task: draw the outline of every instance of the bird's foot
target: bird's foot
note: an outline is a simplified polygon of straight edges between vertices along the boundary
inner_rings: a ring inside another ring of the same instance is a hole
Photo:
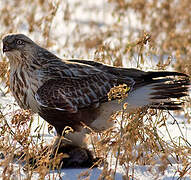
[[[88,149],[76,146],[67,144],[63,145],[58,149],[58,154],[60,153],[68,155],[69,156],[65,156],[61,161],[62,165],[62,168],[77,168],[88,167],[86,168],[94,167],[98,166],[98,161],[100,161],[100,158],[94,158],[91,151],[88,150]]]
[[[60,146],[56,152],[50,154],[47,166],[48,167],[52,169],[69,168],[92,168],[96,167],[100,164],[101,160],[101,158],[94,158],[91,151],[88,150],[88,149],[73,145],[65,144],[61,146]],[[39,166],[39,162],[42,163],[42,161],[43,157],[36,159],[35,157],[31,157],[33,158],[30,158],[29,163],[32,168],[36,168]]]

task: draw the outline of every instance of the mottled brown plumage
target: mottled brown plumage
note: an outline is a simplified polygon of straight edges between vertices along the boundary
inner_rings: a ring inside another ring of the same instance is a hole
[[[30,109],[35,113],[37,113],[56,128],[57,132],[61,135],[65,126],[70,126],[77,132],[67,136],[72,140],[72,144],[78,145],[82,145],[83,138],[79,140],[78,138],[84,135],[87,131],[83,130],[81,121],[95,130],[100,131],[113,125],[107,121],[112,112],[120,109],[121,105],[119,105],[115,99],[109,102],[107,95],[112,87],[122,84],[126,84],[130,87],[129,96],[122,102],[128,102],[128,106],[127,110],[132,110],[138,107],[149,106],[150,108],[174,110],[181,108],[181,104],[176,99],[187,95],[190,82],[188,76],[182,73],[161,71],[159,72],[146,72],[136,69],[116,68],[92,61],[78,60],[62,60],[47,50],[39,46],[26,36],[22,34],[7,35],[3,40],[3,50],[8,58],[10,63],[10,88],[17,102],[21,108]]]

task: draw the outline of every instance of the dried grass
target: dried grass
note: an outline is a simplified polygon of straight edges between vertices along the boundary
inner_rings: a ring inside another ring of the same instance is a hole
[[[167,69],[171,64],[172,59],[177,59],[173,65],[177,70],[191,75],[191,38],[190,29],[191,25],[190,0],[178,1],[174,0],[168,1],[144,1],[136,0],[132,1],[118,0],[108,0],[107,5],[114,7],[112,13],[115,20],[103,28],[99,27],[98,22],[90,21],[85,25],[91,30],[88,34],[84,34],[82,27],[75,21],[75,27],[70,34],[65,34],[65,42],[58,43],[59,37],[63,35],[53,32],[56,25],[55,18],[61,10],[63,13],[62,22],[66,25],[72,20],[72,13],[80,6],[81,2],[74,3],[73,7],[67,1],[33,0],[35,1],[22,0],[18,1],[7,1],[1,4],[0,11],[1,16],[0,20],[1,26],[0,36],[1,38],[8,33],[23,31],[32,37],[44,46],[70,58],[78,56],[87,58],[92,57],[97,61],[117,66],[124,66],[124,59],[127,64],[135,64],[137,68]],[[158,172],[163,174],[167,168],[174,162],[178,164],[175,174],[181,178],[190,173],[190,158],[191,146],[182,131],[176,119],[168,112],[159,111],[144,109],[139,109],[135,112],[130,114],[125,112],[125,105],[121,111],[116,113],[112,118],[116,120],[116,126],[102,133],[92,133],[92,141],[94,149],[96,155],[108,160],[103,165],[103,169],[99,179],[113,179],[118,167],[121,166],[127,171],[123,179],[134,178],[134,167],[137,165],[146,165],[150,166],[149,172],[153,173],[152,166],[158,164]],[[51,169],[59,168],[59,160],[66,155],[58,154],[57,158],[51,159],[49,157],[51,152],[40,133],[43,125],[38,125],[35,134],[31,135],[31,128],[33,121],[32,115],[30,111],[19,110],[10,114],[5,114],[1,110],[0,119],[0,151],[4,153],[4,158],[0,164],[3,168],[2,179],[10,179],[16,177],[21,177],[21,172],[23,169],[23,162],[27,179],[31,179],[35,173],[39,173],[39,179],[44,179]],[[123,26],[128,18],[128,10],[132,10],[137,14],[142,25],[140,29],[128,29],[128,35],[124,35],[126,30]],[[9,86],[8,80],[9,74],[8,64],[4,56],[0,53],[0,77],[2,82],[5,82],[7,87]],[[170,117],[179,129],[181,135],[178,139],[174,139],[169,131],[167,121]],[[185,120],[190,124],[191,116],[190,112],[191,103],[190,98],[187,98],[184,106]],[[161,134],[160,130],[161,126],[165,128],[170,141],[166,141]],[[127,91],[123,95],[123,86],[113,90],[117,96],[122,93],[122,97],[127,95]],[[38,168],[31,167],[31,158],[35,156],[37,160]],[[18,164],[18,169],[13,168],[13,163],[16,157]],[[78,176],[82,176],[89,176],[89,171]],[[59,170],[55,176],[53,171],[54,178],[59,177]],[[153,59],[154,55],[158,56],[158,60]],[[117,120],[117,115],[121,117],[121,121]],[[154,68],[152,62],[156,62]],[[164,55],[169,57],[165,60]],[[38,37],[42,37],[41,42]],[[118,89],[120,94],[116,93]],[[114,168],[111,164],[115,164]],[[112,162],[114,158],[116,161]]]

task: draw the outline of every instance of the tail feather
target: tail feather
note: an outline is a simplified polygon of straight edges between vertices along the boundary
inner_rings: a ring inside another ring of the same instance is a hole
[[[179,87],[175,88],[166,88],[165,91],[165,95],[168,94],[166,95],[173,94],[178,94],[182,92],[187,92],[188,88],[186,87]],[[151,95],[164,95],[164,87],[163,89],[159,88],[161,89],[157,88],[158,89],[154,88],[153,89],[158,91],[152,93]]]
[[[142,76],[146,78],[144,79],[150,79],[162,77],[173,76],[182,76],[187,77],[189,76],[183,73],[178,72],[164,71],[156,71],[158,72],[152,71],[154,72],[150,71],[152,72],[146,72],[145,75]]]
[[[165,99],[174,98],[178,98],[183,97],[187,95],[186,93],[172,94],[169,93],[168,95],[167,93],[164,95],[160,95],[149,98],[152,99],[161,99],[161,100]]]
[[[181,110],[182,108],[183,102],[165,102],[163,103],[158,104],[160,103],[158,103],[150,105],[149,108],[153,109],[168,110]]]
[[[156,90],[165,89],[163,88],[168,89],[166,88],[170,89],[168,88],[174,89],[182,87],[181,88],[183,87],[181,86],[189,86],[190,84],[189,80],[184,80],[180,81],[176,81],[175,83],[171,84],[156,84],[155,87],[152,88]]]
[[[178,110],[182,108],[182,103],[179,99],[181,98],[189,95],[188,91],[190,86],[190,81],[187,75],[182,75],[182,73],[177,73],[181,75],[177,75],[176,71],[175,73],[171,72],[167,72],[161,74],[168,74],[172,74],[176,74],[177,77],[170,77],[170,78],[166,76],[162,77],[161,76],[157,77],[156,76],[157,73],[153,73],[155,74],[151,76],[156,78],[155,79],[145,80],[140,85],[138,81],[138,85],[136,84],[135,83],[135,88],[129,96],[127,100],[127,104],[129,102],[132,107],[136,107],[147,106],[150,108],[155,109],[174,110]]]
[[[177,80],[170,78],[172,79],[167,79],[163,82],[161,83],[153,84],[152,91],[154,91],[150,93],[151,97],[151,99],[161,99],[174,98],[178,98],[189,95],[188,94],[188,91],[190,82],[189,78],[185,78]]]
[[[179,87],[185,85],[190,85],[190,81],[188,75],[187,75],[183,73],[176,72],[164,71],[161,71],[157,72],[146,72],[140,76],[137,77],[139,78],[134,78],[134,79],[136,82],[135,86],[138,87],[145,86],[143,85],[155,83],[157,89],[157,85],[158,86],[162,88],[172,88]],[[162,83],[163,82],[165,83]]]

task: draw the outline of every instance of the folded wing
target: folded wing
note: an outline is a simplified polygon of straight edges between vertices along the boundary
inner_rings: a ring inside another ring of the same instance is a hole
[[[112,76],[108,74],[102,73],[101,73],[93,75],[74,77],[68,77],[56,79],[51,79],[44,83],[38,90],[35,96],[36,99],[40,106],[47,108],[51,108],[72,113],[75,113],[80,109],[88,107],[99,107],[100,103],[108,101],[107,93],[109,92],[112,87],[119,84],[122,80],[120,81]],[[132,84],[132,81],[123,80],[128,84]]]

